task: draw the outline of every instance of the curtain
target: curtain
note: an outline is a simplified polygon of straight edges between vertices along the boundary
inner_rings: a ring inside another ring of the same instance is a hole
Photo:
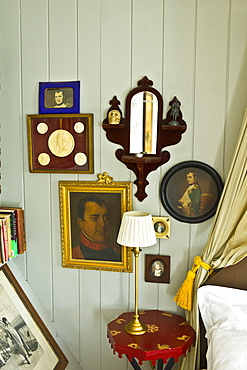
[[[245,114],[230,170],[220,199],[207,242],[202,251],[201,257],[202,261],[210,265],[212,269],[223,268],[237,263],[247,256],[247,157],[247,109]],[[197,301],[197,290],[206,279],[209,273],[204,268],[199,268],[196,274],[193,290],[193,299],[192,310],[185,313],[186,319],[196,331],[196,345],[186,357],[180,360],[179,365],[179,370],[200,370],[199,361],[199,315]]]

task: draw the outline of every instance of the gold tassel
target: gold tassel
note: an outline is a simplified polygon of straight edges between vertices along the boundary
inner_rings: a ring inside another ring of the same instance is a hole
[[[192,309],[193,297],[193,292],[194,282],[196,274],[196,271],[200,268],[198,267],[202,267],[207,270],[211,270],[211,268],[209,264],[203,262],[200,256],[198,256],[194,258],[194,263],[192,269],[188,272],[185,280],[179,289],[175,297],[174,296],[174,301],[176,301],[177,305],[189,311],[193,310]]]

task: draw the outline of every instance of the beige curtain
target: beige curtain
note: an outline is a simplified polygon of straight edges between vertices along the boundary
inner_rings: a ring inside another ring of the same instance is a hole
[[[247,110],[246,110],[235,152],[233,160],[216,213],[207,242],[201,254],[202,261],[207,263],[214,269],[229,266],[237,263],[247,256]],[[199,320],[197,300],[197,288],[204,282],[208,275],[208,272],[200,267],[197,272],[194,284],[194,296],[192,310],[186,312],[186,319],[196,331],[197,335],[196,345],[186,357],[180,360],[179,365],[179,370],[199,370]]]

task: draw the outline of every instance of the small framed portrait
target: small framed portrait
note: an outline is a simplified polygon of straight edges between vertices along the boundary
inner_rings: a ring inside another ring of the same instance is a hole
[[[22,289],[8,266],[5,263],[0,269],[0,334],[1,346],[0,361],[1,367],[12,370],[17,369],[53,369],[62,370],[66,368],[68,363],[67,359],[44,324],[36,311]]]
[[[126,272],[132,272],[132,254],[130,248],[117,244],[117,237],[123,213],[132,209],[132,187],[130,182],[111,182],[112,178],[106,173],[98,175],[99,180],[94,182],[75,181],[77,182],[59,181],[60,197],[61,231],[62,247],[62,263],[63,267]]]
[[[156,234],[156,238],[160,238],[169,239],[170,237],[170,217],[152,217],[154,228]]]
[[[164,283],[170,284],[170,256],[145,254],[145,281],[147,282]]]
[[[80,81],[69,81],[65,82],[39,82],[39,114],[67,114],[80,113]]]
[[[173,217],[179,221],[187,223],[199,223],[208,219],[214,215],[223,189],[223,183],[219,174],[210,165],[197,161],[185,161],[173,166],[165,175],[161,183],[160,193],[162,204],[168,213]]]
[[[59,173],[93,173],[93,114],[87,114],[59,115],[52,114],[50,115],[27,115],[28,133],[29,162],[30,172]]]

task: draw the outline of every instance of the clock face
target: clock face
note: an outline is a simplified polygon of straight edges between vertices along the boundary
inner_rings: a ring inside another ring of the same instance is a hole
[[[66,115],[38,115],[28,116],[29,144],[29,148],[30,168],[31,172],[72,172],[77,173],[81,172],[88,173],[93,173],[93,155],[92,118],[92,114],[80,114],[72,116]]]

